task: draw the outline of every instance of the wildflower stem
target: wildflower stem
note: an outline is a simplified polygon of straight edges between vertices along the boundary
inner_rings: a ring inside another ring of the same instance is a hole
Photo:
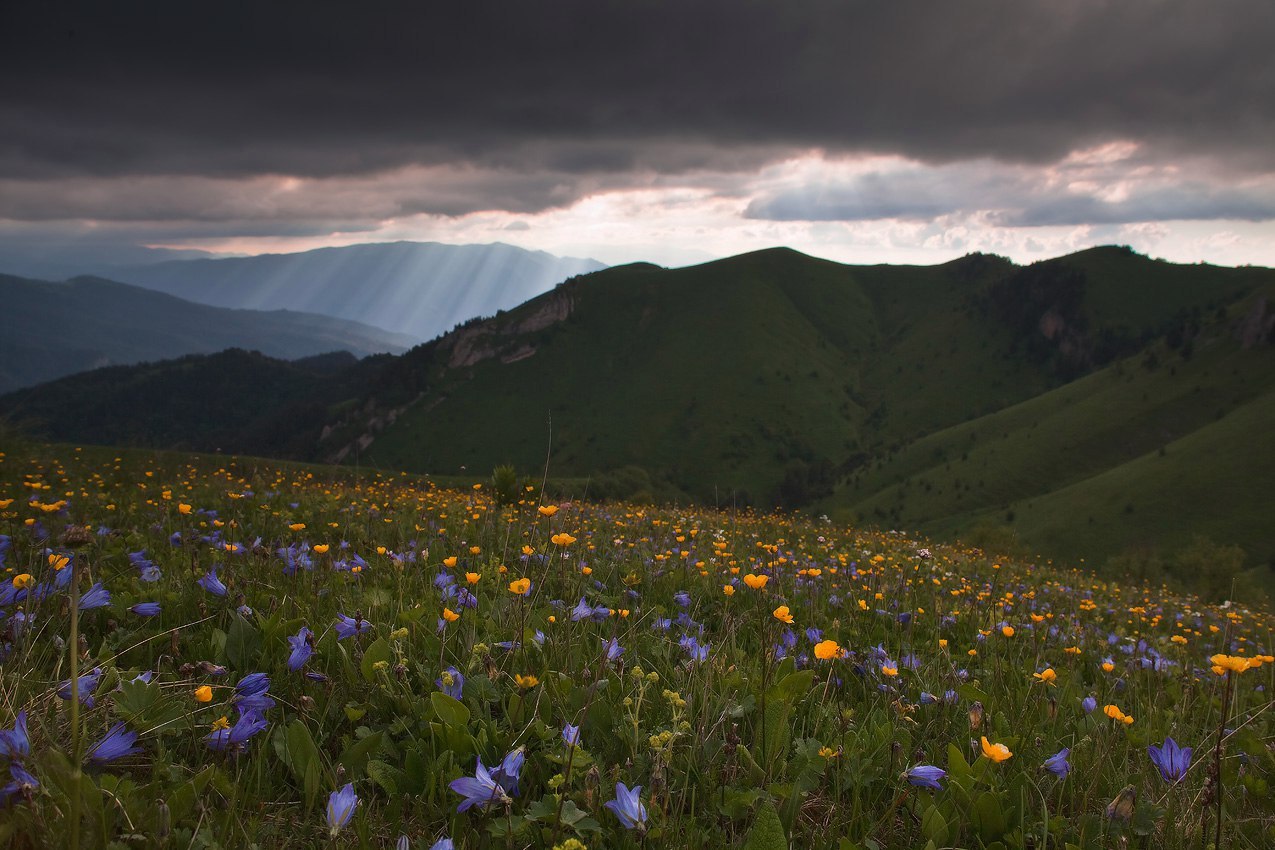
[[[78,676],[79,664],[78,646],[79,642],[78,619],[80,595],[79,590],[79,557],[71,557],[71,570],[69,647],[70,693],[69,713],[70,717],[72,762],[70,813],[70,850],[78,850],[80,842],[81,766],[79,708],[80,697]]]
[[[1221,765],[1222,746],[1225,733],[1225,725],[1229,711],[1234,673],[1228,671],[1226,675],[1218,733],[1214,754],[1214,768],[1216,784],[1215,838],[1214,845],[1215,850],[1221,850],[1223,803],[1223,779]]]

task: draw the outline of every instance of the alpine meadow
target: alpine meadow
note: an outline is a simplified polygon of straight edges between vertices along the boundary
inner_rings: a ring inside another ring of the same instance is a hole
[[[1275,8],[1269,0],[894,0],[380,3],[17,3],[0,4],[0,526],[0,849],[49,850],[1262,850],[1275,846]]]

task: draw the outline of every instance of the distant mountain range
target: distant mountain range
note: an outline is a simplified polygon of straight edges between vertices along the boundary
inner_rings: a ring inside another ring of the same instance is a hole
[[[196,302],[224,307],[260,310],[296,310],[354,320],[426,341],[466,321],[514,307],[570,277],[602,269],[605,265],[590,259],[566,258],[498,243],[487,245],[452,245],[435,243],[397,242],[320,249],[300,253],[263,255],[240,258],[180,260],[111,268],[113,278]]]
[[[0,413],[43,424],[43,434],[61,440],[220,449],[438,473],[485,470],[506,462],[525,472],[542,469],[549,448],[552,474],[580,477],[589,497],[692,498],[716,504],[800,507],[837,518],[952,535],[992,529],[1055,556],[1099,558],[1134,546],[1181,546],[1195,533],[1243,546],[1255,563],[1275,563],[1275,445],[1268,432],[1275,415],[1275,270],[1175,265],[1109,246],[1023,267],[990,255],[973,255],[938,266],[846,266],[779,248],[672,271],[640,263],[583,275],[493,318],[465,326],[404,354],[330,366],[325,379],[295,377],[296,365],[238,359],[235,374],[261,373],[286,386],[302,432],[286,435],[269,403],[234,410],[234,427],[220,427],[216,407],[197,402],[221,391],[226,367],[213,357],[91,373],[0,398]],[[73,399],[98,399],[74,418],[58,415]]]
[[[293,359],[341,350],[360,357],[375,353],[406,351],[415,339],[352,321],[293,311],[232,310],[197,304],[147,289],[85,276],[58,284],[0,274],[0,393],[99,367],[162,360],[193,353],[210,353],[233,347],[258,350],[276,358]]]

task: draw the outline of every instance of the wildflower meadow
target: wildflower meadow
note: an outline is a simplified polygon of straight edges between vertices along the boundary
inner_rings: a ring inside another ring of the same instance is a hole
[[[587,503],[562,485],[494,480],[441,484],[417,477],[224,457],[13,445],[0,460],[0,840],[14,847],[700,848],[931,848],[1270,847],[1275,841],[1275,668],[1270,615],[1100,580],[1063,565],[1000,558],[998,553],[776,513]]]

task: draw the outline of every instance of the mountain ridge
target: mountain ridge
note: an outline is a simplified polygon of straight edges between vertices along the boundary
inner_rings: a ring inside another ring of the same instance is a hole
[[[1269,269],[1179,266],[1108,246],[1022,267],[996,255],[971,255],[937,266],[848,266],[780,248],[674,269],[635,263],[573,278],[498,316],[471,321],[404,354],[367,364],[344,398],[329,393],[312,406],[314,443],[289,445],[297,460],[335,460],[444,475],[508,463],[523,471],[543,468],[547,446],[554,474],[588,479],[591,495],[686,499],[799,507],[862,523],[961,533],[989,524],[1071,558],[1110,554],[1135,540],[1181,543],[1183,507],[1150,511],[1119,489],[1158,479],[1154,461],[1183,475],[1211,452],[1218,467],[1196,477],[1214,482],[1275,466],[1275,454],[1250,431],[1275,380],[1272,339],[1275,272]],[[1275,560],[1275,533],[1254,523],[1250,505],[1231,505],[1224,493],[1215,503],[1238,518],[1230,533],[1254,558]],[[1074,501],[1076,492],[1120,506],[1117,520],[1092,533]],[[1071,504],[1073,519],[1053,522],[1035,506],[1052,502]],[[1216,449],[1222,437],[1254,441],[1248,457]],[[1225,514],[1210,520],[1214,533],[1227,533]]]
[[[460,245],[432,242],[401,241],[320,248],[300,252],[168,261],[115,270],[122,280],[194,301],[224,307],[258,309],[292,309],[355,320],[423,340],[431,339],[466,321],[514,307],[570,277],[605,268],[595,260],[557,256],[502,243]]]
[[[96,277],[80,276],[64,282],[41,281],[0,274],[0,302],[6,306],[7,326],[0,347],[0,393],[97,367],[160,360],[192,353],[210,353],[232,347],[259,349],[286,360],[346,349],[359,356],[407,351],[415,340],[361,323],[296,311],[254,311],[209,307],[154,291]]]

